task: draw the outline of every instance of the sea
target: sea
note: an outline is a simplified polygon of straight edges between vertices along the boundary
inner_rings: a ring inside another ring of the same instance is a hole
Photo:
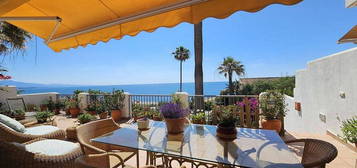
[[[90,89],[99,90],[107,92],[113,91],[111,90],[116,89],[121,89],[132,94],[173,94],[179,90],[179,83],[164,83],[162,84],[142,84],[120,85],[116,85],[94,86],[53,86],[47,85],[49,86],[33,87],[17,87],[21,94],[41,93],[48,92],[57,92],[60,94],[72,94],[76,90],[88,91]],[[204,95],[219,95],[221,90],[225,89],[227,86],[226,82],[204,82]],[[191,95],[195,95],[194,88],[194,83],[183,83],[183,91],[188,93]]]

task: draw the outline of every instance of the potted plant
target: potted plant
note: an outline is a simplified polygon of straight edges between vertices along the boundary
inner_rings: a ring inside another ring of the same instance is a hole
[[[36,105],[34,104],[27,104],[26,107],[28,112],[32,112],[36,110]]]
[[[104,119],[108,118],[108,114],[105,103],[103,101],[99,101],[98,103],[97,101],[96,108],[97,111],[96,111],[99,116],[100,119]]]
[[[48,105],[47,107],[48,101],[49,100],[45,100],[41,103],[43,104],[40,104],[40,111],[47,111],[48,109]]]
[[[69,99],[68,104],[69,102],[69,113],[70,113],[72,118],[76,118],[80,112],[79,103],[75,98],[71,98],[73,99]]]
[[[218,123],[216,132],[218,137],[225,140],[232,140],[236,139],[237,135],[236,123],[239,119],[235,112],[237,107],[233,105],[229,105],[231,106],[215,106],[214,109],[216,111],[217,117],[217,121]]]
[[[195,114],[193,114],[191,115],[191,119],[192,123],[197,124],[206,124],[206,116],[204,112],[199,112]]]
[[[52,111],[50,112],[54,112],[55,108],[55,103],[50,96],[49,99],[47,102],[46,107],[47,105],[47,110]]]
[[[25,111],[22,109],[17,109],[13,111],[14,118],[17,120],[21,120],[25,119]]]
[[[96,115],[97,107],[98,106],[96,102],[92,102],[90,103],[89,103],[85,109],[88,113],[92,115]]]
[[[125,98],[124,91],[122,90],[113,90],[112,94],[107,96],[106,97],[107,102],[109,109],[110,111],[111,109],[111,116],[114,121],[119,121],[121,118],[122,113],[122,109],[124,106],[124,102],[123,102]]]
[[[169,134],[178,134],[184,132],[184,124],[187,122],[186,117],[189,113],[189,109],[185,108],[182,108],[180,104],[174,103],[168,103],[161,106],[160,111],[162,115],[164,118],[166,124],[167,130]]]
[[[59,100],[57,100],[54,105],[55,108],[54,109],[55,115],[60,114],[60,110],[64,108],[64,106],[65,106],[63,101]]]
[[[48,119],[49,118],[53,116],[54,114],[52,112],[48,111],[40,111],[42,112],[37,112],[35,116],[35,119],[36,117],[38,123],[43,123],[47,121]]]
[[[264,118],[261,123],[263,129],[275,130],[279,133],[281,131],[282,125],[280,118],[284,117],[286,113],[286,105],[284,101],[284,95],[277,91],[273,90],[272,90],[261,94],[259,98],[261,113],[262,114]]]
[[[348,119],[342,122],[341,132],[342,130],[344,140],[350,142],[350,143],[354,143],[357,149],[357,116],[355,116],[350,119]]]
[[[154,122],[155,121],[162,121],[163,119],[162,120],[162,116],[160,112],[161,111],[154,109],[156,110],[152,110],[152,114]]]
[[[78,120],[80,124],[84,124],[89,122],[95,119],[96,118],[92,115],[87,113],[83,114],[81,114],[78,116]]]

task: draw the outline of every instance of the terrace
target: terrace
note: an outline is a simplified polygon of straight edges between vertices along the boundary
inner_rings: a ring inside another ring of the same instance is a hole
[[[180,91],[169,95],[156,95],[132,94],[119,90],[104,92],[99,90],[86,92],[77,90],[72,94],[61,94],[56,92],[29,94],[19,94],[15,86],[0,86],[1,113],[0,118],[0,167],[34,167],[38,168],[53,167],[80,167],[112,167],[179,168],[190,167],[194,168],[253,167],[299,168],[304,167],[357,167],[357,114],[355,108],[357,100],[356,75],[357,47],[308,62],[307,68],[296,72],[295,88],[265,89],[251,95],[241,95],[233,87],[232,75],[241,76],[245,71],[241,63],[227,56],[217,70],[229,80],[227,95],[203,95],[203,59],[202,20],[211,17],[222,19],[240,11],[255,13],[273,4],[296,5],[303,0],[261,0],[257,1],[245,0],[182,0],[118,1],[59,1],[55,3],[44,0],[28,0],[6,1],[0,4],[0,26],[9,28],[9,33],[3,28],[0,33],[0,55],[26,48],[24,44],[31,34],[42,38],[46,45],[56,53],[64,50],[131,36],[135,36],[141,32],[152,32],[161,27],[172,27],[184,22],[194,24],[195,74],[195,96],[182,91],[182,64],[189,56],[189,50],[180,46],[172,54],[180,63]],[[356,26],[340,39],[338,43],[356,42]],[[242,80],[242,85],[248,85],[260,80],[275,80],[275,78],[250,79]],[[357,0],[346,0],[346,8],[356,7]],[[12,78],[3,74],[7,69],[0,69],[0,79],[6,80]],[[19,39],[14,32],[22,34]],[[287,89],[291,96],[284,94]]]

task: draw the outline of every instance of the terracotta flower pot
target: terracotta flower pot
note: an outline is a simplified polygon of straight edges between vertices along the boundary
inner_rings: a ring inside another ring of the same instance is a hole
[[[186,119],[185,118],[181,118],[173,119],[165,118],[166,125],[168,133],[171,134],[176,134],[183,133],[185,128]]]
[[[96,115],[96,111],[88,111],[88,113],[94,116]]]
[[[153,119],[155,121],[162,121],[163,119],[162,118],[158,116],[154,116]]]
[[[66,115],[70,115],[71,113],[70,114],[69,109],[66,109],[65,111]]]
[[[221,124],[218,124],[216,132],[217,133],[217,137],[218,137],[225,140],[233,140],[237,138],[237,130],[235,126],[228,127],[220,125]]]
[[[48,107],[47,109],[47,105],[43,104],[41,105],[40,106],[40,110],[43,111],[47,111]]]
[[[101,119],[105,119],[108,118],[108,113],[107,112],[103,112],[99,114],[99,118]]]
[[[121,118],[121,110],[112,110],[111,112],[111,116],[114,121],[119,121]]]
[[[25,115],[16,115],[14,116],[16,120],[21,120],[25,119]]]
[[[193,121],[194,124],[206,124],[204,119],[201,120]]]
[[[274,130],[278,132],[279,133],[281,131],[282,125],[281,121],[277,119],[273,120],[262,120],[262,127],[263,129]]]
[[[76,118],[78,115],[80,111],[80,109],[78,108],[69,108],[69,112],[70,112],[72,118]]]
[[[60,109],[56,109],[54,110],[55,114],[56,115],[60,114]]]

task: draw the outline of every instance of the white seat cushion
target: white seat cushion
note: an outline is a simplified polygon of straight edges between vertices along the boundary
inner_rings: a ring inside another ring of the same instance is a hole
[[[16,131],[20,132],[24,132],[25,130],[24,124],[23,126],[20,122],[19,122],[5,115],[1,114],[0,115],[0,122],[5,125],[11,128]]]
[[[60,129],[59,128],[54,126],[44,125],[40,126],[33,127],[27,128],[25,128],[24,134],[35,135],[43,135],[51,133],[56,131]]]
[[[32,143],[25,146],[26,151],[37,154],[41,154],[49,156],[53,156],[64,155],[72,152],[80,148],[79,144],[77,143],[70,142],[61,140],[51,139],[45,139],[47,140],[43,140]]]

